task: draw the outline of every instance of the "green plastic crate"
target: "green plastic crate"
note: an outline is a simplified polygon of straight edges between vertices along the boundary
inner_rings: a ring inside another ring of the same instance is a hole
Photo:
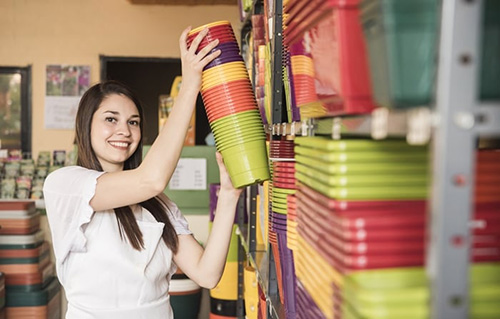
[[[441,18],[441,0],[362,0],[362,21],[369,54],[372,83],[376,101],[379,106],[395,108],[404,108],[429,105],[433,98],[436,82],[436,65],[439,35],[439,22]],[[485,0],[485,12],[482,31],[482,42],[480,76],[480,96],[482,100],[500,99],[500,1],[494,0]]]

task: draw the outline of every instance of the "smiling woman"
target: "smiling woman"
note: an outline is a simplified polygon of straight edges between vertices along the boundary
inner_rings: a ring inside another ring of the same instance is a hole
[[[242,189],[234,189],[220,154],[216,154],[221,184],[216,216],[204,250],[193,236],[186,220],[178,208],[163,192],[176,168],[196,103],[201,84],[201,74],[204,67],[220,54],[220,50],[210,51],[218,44],[215,40],[197,53],[196,49],[207,32],[203,31],[187,49],[187,28],[180,37],[183,81],[168,120],[163,126],[147,154],[142,161],[144,119],[143,108],[138,98],[128,87],[118,81],[106,81],[93,86],[82,96],[76,116],[76,142],[78,149],[77,165],[64,167],[52,172],[46,179],[44,186],[45,205],[52,235],[58,276],[68,299],[67,319],[139,319],[173,319],[168,293],[171,277],[175,272],[178,265],[199,287],[214,288],[222,274],[231,237],[236,206]]]

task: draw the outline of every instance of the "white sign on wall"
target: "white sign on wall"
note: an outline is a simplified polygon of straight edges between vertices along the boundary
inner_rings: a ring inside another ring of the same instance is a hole
[[[180,158],[176,168],[172,176],[168,186],[169,190],[207,190],[207,160],[204,158]]]

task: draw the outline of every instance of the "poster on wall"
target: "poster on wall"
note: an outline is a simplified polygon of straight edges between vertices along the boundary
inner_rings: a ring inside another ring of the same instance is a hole
[[[90,87],[90,66],[58,65],[46,65],[46,83],[45,106],[45,129],[66,129],[70,130],[74,129],[74,123],[79,101],[84,92]]]

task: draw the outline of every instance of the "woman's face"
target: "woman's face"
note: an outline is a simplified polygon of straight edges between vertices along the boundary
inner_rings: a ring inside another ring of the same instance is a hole
[[[122,95],[113,94],[105,98],[93,116],[91,126],[91,141],[92,147],[104,171],[109,172],[118,171],[123,169],[123,164],[136,150],[141,138],[139,113],[134,103],[128,98]]]

